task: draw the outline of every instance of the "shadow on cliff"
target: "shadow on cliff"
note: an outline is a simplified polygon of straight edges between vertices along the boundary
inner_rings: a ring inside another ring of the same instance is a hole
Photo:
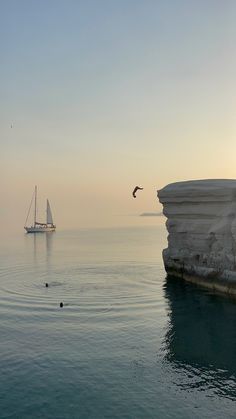
[[[216,394],[236,400],[236,301],[231,300],[211,293],[207,290],[201,289],[192,284],[187,283],[178,279],[168,276],[164,288],[164,294],[168,304],[169,312],[169,323],[167,332],[163,343],[163,347],[165,355],[164,361],[167,368],[171,368],[177,380],[176,382],[177,386],[186,389],[197,388],[202,391],[207,390]]]

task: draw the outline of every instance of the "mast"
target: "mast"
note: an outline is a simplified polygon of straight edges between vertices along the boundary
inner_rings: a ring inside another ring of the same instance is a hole
[[[35,186],[35,202],[34,217],[34,228],[36,225],[36,218],[37,204],[37,186]]]

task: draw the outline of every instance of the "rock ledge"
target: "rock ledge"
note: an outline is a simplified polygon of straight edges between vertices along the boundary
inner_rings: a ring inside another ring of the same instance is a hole
[[[213,179],[211,180],[199,180],[180,182],[170,184],[158,191],[158,197],[163,206],[163,213],[167,218],[166,225],[168,232],[168,248],[163,250],[163,257],[165,268],[168,273],[182,278],[225,293],[229,293],[236,296],[236,180]]]

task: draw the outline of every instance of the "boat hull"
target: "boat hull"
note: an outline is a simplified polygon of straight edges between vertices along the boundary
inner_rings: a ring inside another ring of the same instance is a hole
[[[25,227],[26,232],[29,233],[38,233],[51,232],[56,230],[56,227]]]

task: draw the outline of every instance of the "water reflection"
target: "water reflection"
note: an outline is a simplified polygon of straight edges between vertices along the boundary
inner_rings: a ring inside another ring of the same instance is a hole
[[[47,232],[45,233],[46,239],[46,258],[48,266],[49,267],[51,259],[52,252],[53,240],[54,232]]]
[[[36,266],[44,261],[47,268],[50,270],[51,260],[53,245],[53,237],[54,233],[52,232],[47,232],[43,233],[31,234],[26,234],[25,237],[28,254],[30,254],[30,250],[34,251],[33,252],[33,257],[34,265]]]
[[[236,302],[223,297],[212,294],[208,291],[200,289],[193,285],[181,281],[175,278],[168,277],[164,287],[164,295],[167,300],[169,309],[169,321],[168,330],[165,336],[164,345],[165,358],[166,366],[172,368],[177,386],[184,390],[189,389],[197,388],[202,391],[208,390],[209,398],[212,393],[236,400],[236,330],[235,326],[236,312]]]

